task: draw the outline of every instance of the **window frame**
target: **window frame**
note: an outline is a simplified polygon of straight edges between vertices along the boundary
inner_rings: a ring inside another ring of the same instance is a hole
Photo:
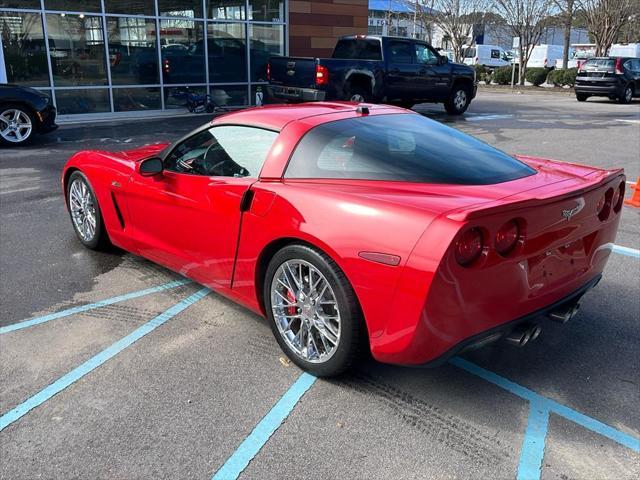
[[[440,55],[426,42],[416,41],[414,44],[414,49],[417,49],[418,46],[423,47],[431,52],[434,62],[430,63],[422,62],[418,60],[417,51],[416,52],[414,60],[416,64],[424,66],[435,66],[439,64],[439,59]]]
[[[416,56],[414,44],[415,42],[408,40],[397,39],[393,38],[388,41],[386,48],[388,52],[388,62],[392,64],[407,65],[416,65]],[[404,44],[408,45],[411,53],[411,62],[400,62],[394,59],[391,50],[393,43]]]

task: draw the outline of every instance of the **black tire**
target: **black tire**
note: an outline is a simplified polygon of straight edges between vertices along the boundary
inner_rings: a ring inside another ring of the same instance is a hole
[[[345,101],[355,101],[359,103],[370,103],[372,100],[372,95],[370,90],[364,86],[357,84],[351,84],[346,88],[345,95]],[[353,99],[359,96],[359,100],[355,100]]]
[[[586,94],[576,93],[576,97],[577,101],[581,102],[585,102],[589,97],[590,96]]]
[[[333,260],[325,254],[307,246],[294,244],[283,248],[274,255],[269,264],[265,275],[263,292],[267,317],[276,340],[289,359],[302,369],[318,377],[327,377],[339,375],[348,369],[359,359],[368,339],[360,307],[355,294],[345,275]],[[330,358],[322,363],[313,363],[301,357],[286,343],[277,326],[274,317],[271,299],[271,285],[279,267],[285,262],[296,259],[305,261],[311,264],[324,275],[334,293],[340,314],[340,337],[335,351]]]
[[[446,112],[452,115],[461,115],[466,111],[471,101],[471,93],[466,85],[462,84],[455,84],[450,93],[449,98],[445,101],[444,106]],[[460,96],[465,100],[462,104],[458,98]]]
[[[38,125],[35,115],[27,108],[23,105],[19,104],[10,103],[6,104],[0,105],[0,117],[6,112],[10,110],[17,110],[21,112],[21,114],[26,115],[31,123],[31,129],[28,135],[23,140],[14,142],[6,139],[0,134],[0,145],[18,147],[28,145],[32,140],[36,133]],[[0,121],[0,131],[7,125]]]
[[[396,106],[410,110],[417,102],[411,101],[397,101],[399,102],[394,102],[395,107]]]
[[[618,98],[618,103],[623,104],[627,104],[631,103],[633,96],[634,92],[633,90],[633,86],[629,84],[630,85],[626,85],[621,94]]]
[[[86,247],[93,250],[105,250],[109,248],[111,244],[103,222],[100,207],[91,184],[83,173],[79,171],[75,171],[70,176],[66,187],[67,207],[72,225],[77,236],[81,243]],[[82,182],[87,188],[91,197],[95,210],[96,225],[94,235],[89,239],[85,239],[81,234],[73,219],[71,212],[71,188],[74,182]]]

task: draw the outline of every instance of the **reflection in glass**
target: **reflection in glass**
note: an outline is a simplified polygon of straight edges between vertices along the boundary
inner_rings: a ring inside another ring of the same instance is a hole
[[[45,0],[45,9],[50,10],[70,11],[79,12],[93,12],[100,13],[101,9],[100,0]]]
[[[153,84],[159,83],[157,50],[155,28],[155,20],[132,17],[107,17],[107,26],[110,64],[112,83],[118,85]]]
[[[202,5],[202,0],[158,0],[158,10],[160,16],[172,16],[192,18],[203,18]]]
[[[114,88],[113,93],[114,111],[127,111],[156,110],[161,109],[160,87],[156,88]]]
[[[165,109],[187,108],[187,99],[190,94],[203,96],[206,95],[206,87],[196,87],[180,86],[176,87],[164,87]]]
[[[248,105],[247,98],[247,88],[244,86],[236,86],[238,85],[231,86],[217,85],[211,87],[211,98],[215,105],[219,107],[230,106],[244,106]]]
[[[56,101],[59,114],[64,114],[101,113],[110,111],[109,97],[107,89],[74,89],[72,90],[56,90]]]
[[[41,5],[39,0],[0,0],[0,8],[7,8],[40,9]]]
[[[209,80],[214,83],[227,82],[247,82],[246,42],[245,39],[245,28],[244,24],[238,23],[210,23],[207,25],[208,33]]]
[[[105,0],[105,9],[106,13],[113,13],[135,15],[155,15],[154,0]]]
[[[251,81],[267,81],[266,74],[266,66],[270,57],[284,55],[284,25],[264,25],[250,24],[249,29],[251,61]]]
[[[4,12],[0,14],[0,33],[2,37],[2,43],[8,83],[19,83],[26,86],[49,86],[48,68],[41,15],[37,13],[25,13]]]
[[[207,0],[207,17],[210,18],[220,20],[245,20],[245,0]]]
[[[162,71],[165,84],[202,83],[206,82],[203,29],[203,22],[175,18],[177,19],[161,20],[161,41]]]
[[[249,20],[275,22],[284,22],[285,18],[284,9],[284,2],[281,0],[250,0],[249,5]]]
[[[49,48],[55,86],[82,85],[98,85],[107,83],[105,64],[103,32],[100,17],[79,15],[47,14],[46,18],[49,38]]]

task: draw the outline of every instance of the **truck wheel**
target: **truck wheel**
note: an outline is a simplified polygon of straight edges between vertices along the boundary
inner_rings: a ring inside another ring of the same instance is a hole
[[[353,102],[362,103],[367,103],[371,102],[371,92],[367,88],[357,85],[352,85],[347,88],[345,100]]]
[[[576,93],[576,97],[577,101],[581,102],[585,102],[588,99],[589,95],[585,94]]]
[[[465,85],[455,85],[454,86],[449,97],[445,102],[444,107],[448,114],[459,115],[466,111],[471,101],[469,90]]]

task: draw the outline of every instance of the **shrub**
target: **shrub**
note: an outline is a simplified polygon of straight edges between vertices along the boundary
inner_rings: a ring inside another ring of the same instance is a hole
[[[509,85],[511,82],[512,70],[512,66],[504,66],[506,67],[501,67],[494,70],[492,80],[496,83],[500,85]],[[516,84],[518,79],[518,68],[516,65],[515,74],[515,78]]]
[[[575,83],[577,72],[577,68],[569,68],[571,69],[562,70],[563,73],[562,78],[562,84],[565,85],[571,86],[571,87],[575,85]]]
[[[555,69],[551,71],[550,71],[547,77],[547,83],[552,84],[556,86],[562,86],[563,82],[564,70],[561,70]]]
[[[539,86],[544,83],[546,79],[548,74],[548,70],[544,68],[527,68],[525,76],[526,80],[531,83],[535,86]]]
[[[476,77],[478,81],[485,81],[489,82],[490,80],[490,72],[487,68],[482,65],[478,64],[474,66],[476,73]]]

